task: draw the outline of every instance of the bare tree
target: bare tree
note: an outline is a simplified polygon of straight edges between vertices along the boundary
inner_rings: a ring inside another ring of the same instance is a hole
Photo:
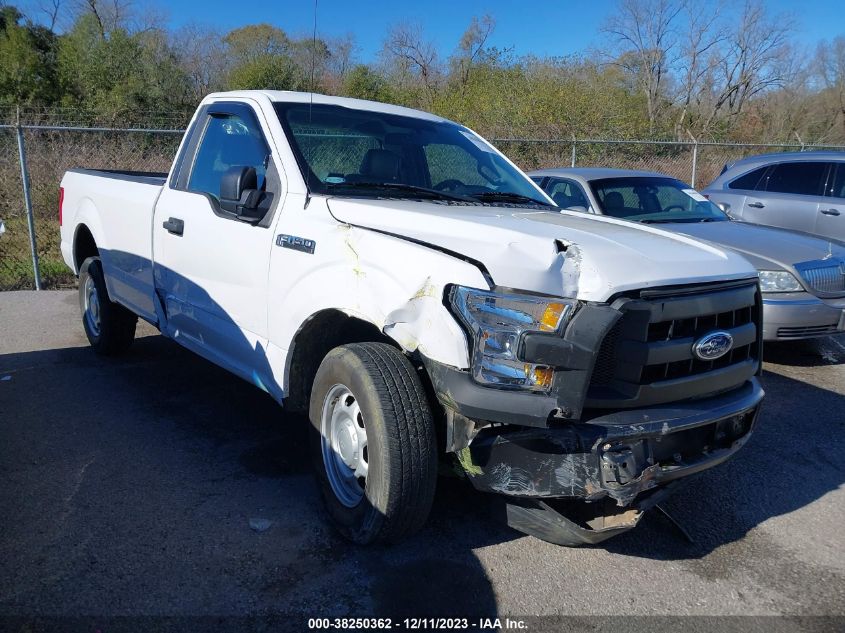
[[[105,10],[107,10],[99,0],[79,0],[80,8],[80,12],[92,15],[97,25],[101,37],[105,40],[107,32],[112,29],[107,29]]]
[[[93,16],[101,36],[105,39],[113,31],[117,29],[123,29],[131,33],[162,32],[166,30],[167,15],[164,9],[154,4],[137,5],[133,0],[71,0],[74,17],[78,17],[85,14]]]
[[[675,134],[678,139],[684,138],[689,131],[691,110],[699,110],[706,91],[705,80],[712,73],[715,65],[718,61],[718,56],[714,54],[718,47],[726,38],[720,20],[723,5],[721,1],[711,5],[705,5],[695,0],[683,0],[682,4],[685,23],[678,38],[677,46],[678,50],[675,73],[678,85],[677,96],[678,112],[675,125]]]
[[[819,108],[822,112],[824,117],[829,123],[829,131],[839,128],[839,138],[845,139],[845,36],[838,36],[831,42],[824,41],[819,44],[812,67],[813,76],[820,91],[818,96]]]
[[[765,91],[780,87],[798,71],[790,43],[790,36],[794,29],[793,23],[785,14],[772,18],[768,17],[762,4],[757,0],[747,0],[735,28],[731,32],[720,52],[717,63],[713,64],[712,83],[712,99],[710,109],[702,125],[702,131],[707,132],[718,116],[736,117],[741,114],[751,98]]]
[[[666,82],[672,61],[671,56],[676,45],[675,25],[683,5],[676,0],[620,0],[613,14],[604,24],[601,31],[613,39],[610,51],[617,54],[614,62],[635,78],[645,96],[650,132],[654,132],[657,121],[666,103]]]
[[[469,25],[459,41],[457,54],[454,59],[459,75],[460,84],[464,85],[468,82],[471,69],[495,29],[496,22],[492,15],[486,14],[481,17],[473,17]]]
[[[382,56],[389,64],[395,64],[400,75],[418,76],[425,88],[431,93],[436,89],[440,75],[438,54],[435,45],[425,38],[420,24],[400,23],[391,28],[383,45]]]
[[[172,34],[170,43],[179,64],[190,80],[193,101],[198,101],[210,92],[222,89],[225,85],[225,80],[228,68],[226,49],[222,33],[210,27],[193,23],[184,26]]]
[[[327,43],[330,51],[329,71],[339,78],[344,78],[352,67],[355,59],[358,53],[358,46],[356,42],[354,34],[348,33],[344,35],[329,39]]]
[[[34,10],[39,14],[44,16],[44,25],[51,31],[55,31],[60,22],[63,4],[62,0],[41,0],[33,5]]]

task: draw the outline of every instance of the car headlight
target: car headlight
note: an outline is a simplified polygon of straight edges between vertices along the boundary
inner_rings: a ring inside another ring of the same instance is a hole
[[[524,332],[558,332],[571,317],[577,302],[565,299],[485,291],[456,285],[451,292],[451,305],[473,335],[472,375],[478,383],[501,388],[549,391],[552,382],[553,369],[546,365],[527,363],[517,357],[520,340]]]
[[[760,271],[759,275],[761,290],[763,292],[795,292],[803,289],[800,283],[795,276],[788,272],[784,271]]]

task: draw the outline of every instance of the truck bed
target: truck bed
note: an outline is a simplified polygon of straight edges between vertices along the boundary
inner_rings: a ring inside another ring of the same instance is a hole
[[[84,224],[91,233],[99,251],[109,293],[113,300],[122,304],[149,321],[155,320],[152,256],[152,225],[155,205],[168,176],[164,173],[118,170],[74,169],[66,172],[62,181],[64,191],[62,235],[62,251],[66,262],[77,271],[82,262],[75,260],[73,253],[74,227]]]

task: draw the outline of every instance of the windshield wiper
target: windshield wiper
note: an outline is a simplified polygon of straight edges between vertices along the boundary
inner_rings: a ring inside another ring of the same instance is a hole
[[[716,218],[682,218],[660,219],[655,219],[647,219],[637,220],[641,223],[648,224],[673,223],[696,223],[720,221]]]
[[[526,202],[537,205],[548,206],[553,206],[547,203],[528,196],[512,192],[498,191],[490,191],[474,194],[472,194],[472,198],[485,202],[489,201],[520,202]]]
[[[469,202],[477,202],[474,198],[446,192],[431,188],[399,183],[367,182],[347,182],[343,183],[333,183],[326,186],[329,192],[339,189],[360,189],[387,190],[417,194],[423,194],[427,196],[442,199]]]

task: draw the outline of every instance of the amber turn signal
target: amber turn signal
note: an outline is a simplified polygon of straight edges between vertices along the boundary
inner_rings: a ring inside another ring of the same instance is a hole
[[[547,390],[551,387],[554,372],[552,368],[550,367],[538,365],[526,365],[526,372],[530,377],[531,383],[537,387],[540,387]]]
[[[539,326],[542,331],[547,331],[549,332],[557,330],[565,313],[569,306],[565,304],[556,302],[553,302],[548,304],[544,311],[540,320]]]

